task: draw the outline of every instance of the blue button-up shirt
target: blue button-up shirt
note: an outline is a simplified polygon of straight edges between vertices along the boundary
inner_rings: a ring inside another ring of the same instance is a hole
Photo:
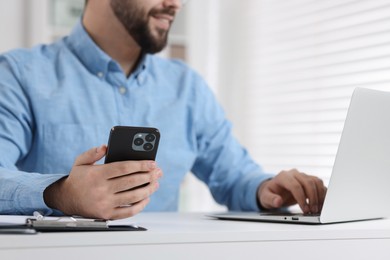
[[[264,173],[232,135],[230,123],[226,120],[223,110],[202,78],[180,61],[168,60],[152,55],[144,55],[135,71],[127,78],[120,66],[96,45],[85,30],[80,22],[69,36],[49,45],[41,45],[29,50],[14,50],[0,56],[0,214],[31,214],[35,209],[49,215],[55,212],[44,203],[43,194],[46,187],[69,173],[75,158],[84,151],[107,142],[110,129],[114,125],[149,126],[158,128],[162,134],[156,160],[164,173],[159,190],[154,194],[145,210],[154,211],[172,211],[177,209],[179,188],[186,173],[190,171],[208,185],[215,200],[233,210],[258,210],[256,191],[260,183],[272,176]]]

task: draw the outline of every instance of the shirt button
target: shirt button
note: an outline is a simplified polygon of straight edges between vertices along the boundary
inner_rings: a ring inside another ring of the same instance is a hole
[[[103,72],[98,72],[97,75],[99,78],[103,78],[104,75]]]
[[[146,80],[146,78],[142,76],[138,76],[138,83],[140,84],[144,84]]]
[[[126,91],[127,91],[125,87],[121,86],[119,88],[120,95],[121,93],[122,95],[126,93]]]

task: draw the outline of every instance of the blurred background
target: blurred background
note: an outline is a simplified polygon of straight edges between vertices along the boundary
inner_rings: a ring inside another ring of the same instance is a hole
[[[390,91],[390,0],[384,0],[211,0],[190,0],[177,17],[170,34],[168,47],[159,55],[184,60],[204,77],[221,102],[234,126],[234,133],[266,171],[276,173],[284,169],[297,168],[301,171],[319,176],[328,183],[351,95],[356,86]],[[39,43],[49,43],[68,34],[83,12],[84,0],[0,0],[0,53],[15,48],[30,47]],[[204,184],[189,174],[181,188],[180,211],[198,211],[225,210],[215,203]]]

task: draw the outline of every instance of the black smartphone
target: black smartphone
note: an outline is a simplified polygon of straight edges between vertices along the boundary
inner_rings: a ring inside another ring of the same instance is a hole
[[[115,126],[111,128],[109,136],[107,154],[106,152],[105,163],[109,163],[118,161],[135,160],[155,160],[158,148],[160,137],[160,133],[157,128],[145,127],[116,126]]]

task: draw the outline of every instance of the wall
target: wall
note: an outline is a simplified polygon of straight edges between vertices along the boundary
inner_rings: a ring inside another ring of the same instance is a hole
[[[26,9],[24,5],[26,0],[12,0],[8,1],[6,0],[2,0],[0,3],[0,52],[7,51],[14,48],[26,47],[27,40],[25,28],[26,28],[27,20]]]

